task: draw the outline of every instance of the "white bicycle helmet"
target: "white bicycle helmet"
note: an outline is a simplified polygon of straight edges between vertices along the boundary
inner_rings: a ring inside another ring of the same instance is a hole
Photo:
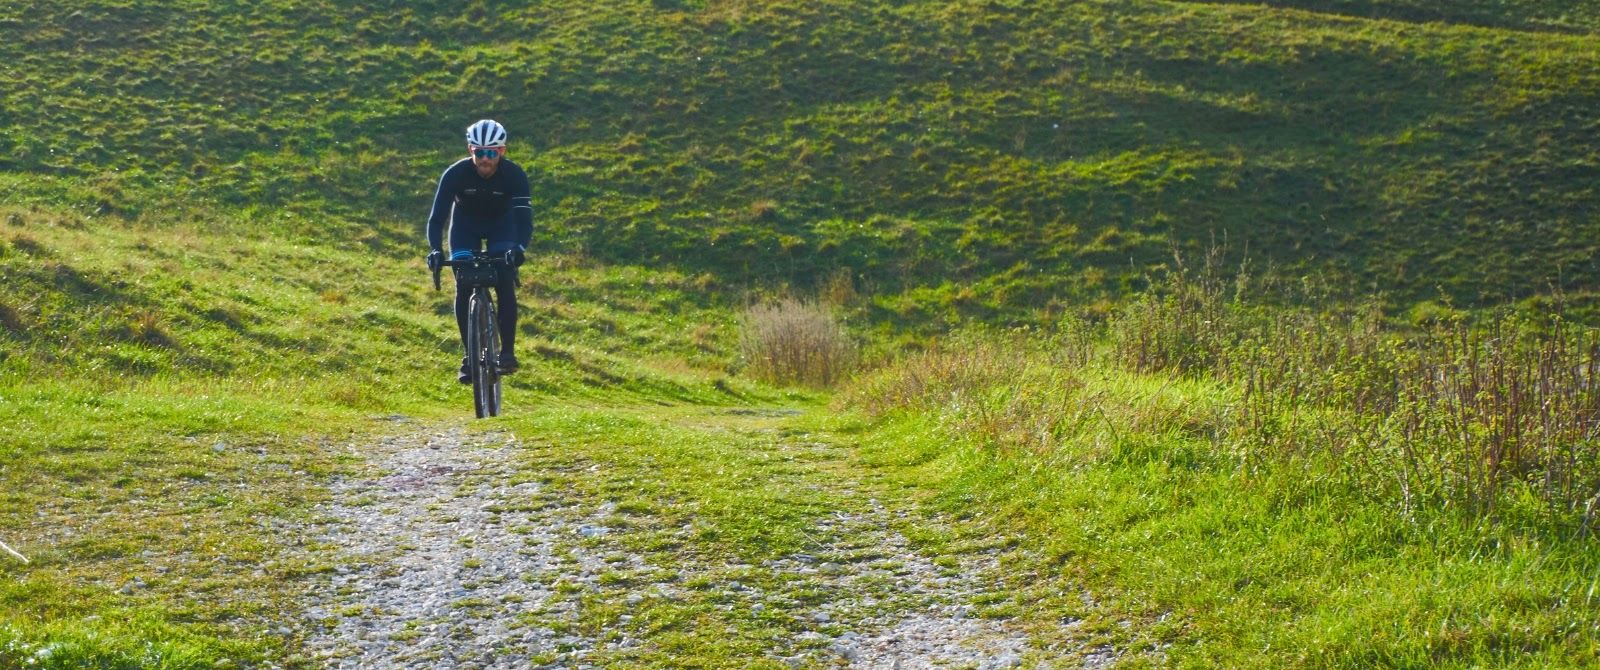
[[[472,146],[492,147],[506,145],[507,131],[500,123],[490,119],[483,119],[473,124],[467,129],[466,136],[467,142]]]

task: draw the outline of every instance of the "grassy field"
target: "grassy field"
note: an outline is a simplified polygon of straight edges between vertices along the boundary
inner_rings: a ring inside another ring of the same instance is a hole
[[[1400,456],[1355,473],[1328,449],[1389,433],[1336,385],[1371,369],[1279,369],[1267,394],[1246,374],[1296,343],[1254,338],[1274,323],[1359,336],[1366,327],[1429,329],[1476,308],[1517,301],[1530,324],[1562,305],[1571,321],[1594,321],[1600,228],[1600,12],[1579,1],[1284,0],[1262,3],[1154,1],[744,2],[736,0],[214,3],[18,0],[0,7],[0,537],[30,556],[28,566],[0,556],[0,667],[217,668],[279,663],[297,650],[273,619],[297,606],[297,589],[333,568],[273,542],[275,533],[302,523],[349,460],[334,448],[405,429],[388,416],[447,422],[464,414],[448,295],[427,286],[421,229],[438,171],[460,154],[460,129],[483,115],[504,120],[534,181],[537,256],[523,278],[522,372],[511,379],[508,428],[530,439],[560,440],[618,472],[571,485],[598,496],[638,480],[663,519],[703,513],[711,533],[687,549],[764,558],[805,545],[804,525],[822,506],[855,504],[830,482],[871,471],[877,487],[959,520],[954,536],[1018,530],[1045,562],[1013,566],[1038,616],[1089,616],[1096,634],[1189,667],[1582,667],[1597,660],[1591,441],[1564,442],[1574,466],[1465,472],[1502,427],[1492,421],[1441,439],[1452,409],[1432,405],[1421,422],[1446,458],[1409,471]],[[817,470],[762,459],[764,433],[732,419],[702,420],[702,408],[797,406],[819,415],[829,392],[793,392],[746,380],[738,354],[740,311],[759,297],[789,291],[831,299],[876,373],[834,395],[838,415],[752,423],[854,448]],[[1066,313],[1126,327],[1176,258],[1219,248],[1219,265],[1297,282],[1302,293],[1374,306],[1373,318],[1318,321],[1295,308],[1204,330],[1195,318],[1161,332],[1196,344],[1147,365],[1125,330],[977,343],[930,337],[963,326],[1057,327]],[[889,354],[908,348],[1010,360],[955,396],[884,395],[884,386],[931,373]],[[782,625],[740,619],[681,637],[711,666],[730,666]],[[712,603],[692,600],[661,618],[694,622]],[[1093,614],[1073,595],[1081,583],[1098,594]],[[1260,344],[1252,359],[1223,343]]]
[[[1167,263],[1171,251],[1219,244],[1290,273],[1317,272],[1348,293],[1384,292],[1402,307],[1420,299],[1496,302],[1560,287],[1587,291],[1595,281],[1596,159],[1587,148],[1596,116],[1596,17],[1587,4],[1554,0],[1499,3],[1307,0],[1276,6],[1131,1],[824,3],[660,2],[435,5],[17,2],[0,11],[1,98],[13,113],[0,120],[0,166],[6,203],[44,203],[79,214],[169,225],[239,210],[236,224],[309,240],[364,240],[391,251],[418,229],[432,182],[471,118],[498,116],[513,130],[513,156],[533,168],[541,247],[740,281],[808,286],[843,267],[878,301],[877,318],[922,324],[952,317],[1017,319],[1142,287],[1145,273]]]
[[[20,207],[0,225],[0,317],[6,324],[0,383],[0,539],[28,554],[28,566],[8,559],[0,567],[0,667],[210,668],[255,666],[293,651],[292,641],[276,633],[307,582],[332,564],[306,560],[302,540],[284,547],[281,534],[305,524],[326,480],[348,464],[333,447],[401,429],[385,417],[401,415],[434,420],[463,415],[470,402],[453,377],[459,354],[447,291],[434,292],[420,259],[395,260],[366,247],[299,243],[265,234],[221,236],[185,226],[93,226],[79,218]],[[723,351],[733,334],[733,313],[706,300],[690,278],[664,271],[602,267],[579,258],[539,257],[539,276],[524,279],[523,373],[508,382],[511,412],[542,402],[742,403],[776,396],[726,375]]]
[[[1593,495],[1600,488],[1592,437],[1528,431],[1520,436],[1521,457],[1504,456],[1491,437],[1512,430],[1508,415],[1455,407],[1474,401],[1460,396],[1433,406],[1430,396],[1402,389],[1398,406],[1383,407],[1384,383],[1359,379],[1349,365],[1297,370],[1286,377],[1300,389],[1277,388],[1268,401],[1255,396],[1285,356],[1229,361],[1248,372],[1236,378],[1171,368],[1149,375],[1130,370],[1134,346],[1114,335],[1097,338],[989,333],[969,335],[861,379],[835,402],[864,421],[863,458],[936,495],[934,508],[985,519],[999,529],[1020,529],[1046,550],[1044,574],[1084,582],[1168,646],[1166,659],[1173,667],[1588,667],[1600,660]],[[1217,332],[1243,342],[1230,358],[1252,349],[1251,334],[1233,320]],[[1320,379],[1349,393],[1332,397],[1311,390]],[[1406,421],[1417,413],[1437,416],[1437,429]],[[1327,339],[1357,340],[1359,330],[1329,330]],[[1551,483],[1578,481],[1568,494],[1552,494]],[[1376,358],[1407,356],[1388,344]],[[1582,390],[1573,401],[1591,404],[1593,390]],[[1556,422],[1570,415],[1564,408],[1545,415]],[[1299,345],[1314,350],[1322,343],[1305,336]],[[1077,608],[1044,598],[1040,607]],[[1362,397],[1364,409],[1341,402]]]

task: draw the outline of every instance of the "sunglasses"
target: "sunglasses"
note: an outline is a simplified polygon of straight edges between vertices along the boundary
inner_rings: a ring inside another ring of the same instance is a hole
[[[471,152],[474,157],[481,159],[494,159],[500,157],[504,151],[504,147],[500,148],[472,148]]]

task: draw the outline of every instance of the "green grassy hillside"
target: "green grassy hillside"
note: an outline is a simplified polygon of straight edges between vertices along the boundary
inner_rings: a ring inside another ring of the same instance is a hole
[[[63,204],[82,214],[169,224],[236,210],[230,234],[265,226],[315,241],[361,240],[390,253],[413,246],[438,170],[460,151],[459,128],[482,115],[503,119],[514,133],[513,156],[533,167],[541,246],[619,262],[667,265],[743,281],[808,282],[840,266],[859,274],[890,310],[915,318],[931,309],[979,316],[1139,288],[1144,271],[1169,259],[1171,249],[1216,245],[1292,271],[1325,270],[1347,291],[1484,301],[1595,285],[1599,162],[1590,148],[1600,111],[1600,54],[1594,12],[1582,3],[1290,2],[1313,12],[1261,6],[1152,2],[657,2],[609,3],[189,3],[19,2],[0,10],[0,167],[6,202]]]
[[[284,530],[308,523],[329,479],[358,461],[342,447],[430,422],[469,416],[470,393],[454,381],[460,346],[450,314],[451,288],[434,293],[420,259],[397,260],[360,243],[340,246],[260,234],[219,234],[194,225],[108,227],[79,215],[6,207],[0,215],[0,540],[21,548],[33,563],[0,559],[0,668],[265,668],[295,653],[295,641],[273,633],[305,604],[303,590],[339,556],[312,543],[306,559],[304,539],[284,540]],[[545,404],[739,404],[790,397],[728,378],[726,354],[734,327],[732,311],[704,299],[704,280],[666,271],[607,267],[579,257],[540,255],[522,285],[521,372],[506,381],[507,412],[518,415]],[[214,214],[205,221],[219,231],[251,225],[237,214]]]
[[[813,401],[735,379],[736,310],[751,292],[840,281],[884,341],[962,321],[1041,321],[1088,304],[1101,317],[1180,253],[1212,248],[1347,294],[1386,294],[1388,308],[1442,298],[1464,306],[1545,293],[1594,294],[1600,247],[1600,14],[1575,0],[1428,3],[1421,0],[1286,0],[1264,4],[1137,1],[862,1],[426,2],[21,0],[0,5],[0,539],[24,537],[35,564],[0,563],[0,667],[253,667],[277,662],[295,649],[264,624],[295,604],[293,588],[328,565],[299,563],[262,537],[306,519],[327,478],[348,466],[337,445],[405,429],[395,414],[426,421],[465,414],[447,292],[427,286],[421,230],[438,171],[461,154],[461,129],[484,115],[505,121],[534,182],[538,250],[524,284],[523,371],[509,380],[511,410],[568,403],[595,417],[625,404],[644,426],[667,405]],[[1424,559],[1471,563],[1404,580],[1403,553],[1435,529],[1374,544],[1375,593],[1419,593],[1418,611],[1335,611],[1370,599],[1354,593],[1302,617],[1295,601],[1253,591],[1231,608],[1264,603],[1261,637],[1233,641],[1226,593],[1187,594],[1171,565],[1109,576],[1170,510],[1145,505],[1152,470],[1194,469],[1169,481],[1205,485],[1217,505],[1245,473],[1210,452],[1181,413],[1139,415],[1168,382],[1154,374],[1114,378],[1096,401],[1142,421],[1126,443],[1113,420],[1073,438],[1110,454],[1077,470],[1070,453],[1011,453],[929,422],[942,408],[846,422],[841,435],[936,501],[1021,519],[1032,549],[1074,553],[1074,523],[1100,513],[1114,547],[1049,574],[1066,593],[1078,569],[1119,593],[1108,607],[1170,643],[1206,643],[1173,654],[1194,664],[1287,665],[1272,643],[1324,649],[1345,664],[1518,663],[1517,645],[1539,645],[1552,665],[1594,660],[1593,635],[1575,622],[1593,607],[1593,572],[1559,574],[1522,602],[1484,585],[1517,573],[1481,565],[1473,540],[1537,536],[1442,525],[1460,543]],[[1267,538],[1303,474],[1290,470],[1239,530]],[[1499,636],[1440,629],[1451,642],[1416,641],[1438,621],[1487,612],[1517,629]],[[1186,408],[1229,410],[1230,388],[1190,380],[1171,395]],[[1183,566],[1206,545],[1180,533],[1183,548],[1138,555]],[[1469,602],[1426,600],[1435,581],[1460,578]],[[1346,561],[1303,581],[1332,585],[1365,567]],[[1258,544],[1208,566],[1221,585]],[[1176,620],[1137,602],[1143,587],[1179,611]],[[1280,558],[1327,538],[1285,533]],[[1362,642],[1402,618],[1395,645]],[[1036,494],[1058,508],[1007,516]],[[1588,550],[1584,538],[1563,540],[1553,561]],[[1393,536],[1392,519],[1373,510],[1373,536]],[[585,447],[602,454],[617,435],[598,432]],[[44,640],[75,655],[35,659]],[[645,456],[660,438],[627,443]]]
[[[353,410],[378,410],[393,404],[448,398],[462,347],[450,312],[453,289],[447,276],[437,292],[420,258],[397,261],[366,248],[203,233],[197,230],[97,228],[71,217],[18,210],[0,215],[11,223],[0,225],[0,322],[4,324],[0,374],[12,380],[47,378],[110,388],[166,379],[316,380],[300,398],[324,400]],[[532,353],[532,374],[513,379],[515,386],[542,396],[581,397],[595,386],[657,399],[694,398],[705,392],[669,381],[674,372],[714,380],[722,376],[735,324],[731,310],[704,297],[705,280],[663,271],[604,267],[580,257],[542,256],[522,280],[519,350]],[[219,216],[218,227],[248,224]]]
[[[1419,22],[1459,23],[1472,25],[1558,32],[1594,34],[1600,27],[1600,8],[1581,0],[1503,0],[1492,2],[1469,0],[1271,0],[1264,2],[1248,3],[1364,17]],[[1222,2],[1233,2],[1237,0],[1218,0]]]

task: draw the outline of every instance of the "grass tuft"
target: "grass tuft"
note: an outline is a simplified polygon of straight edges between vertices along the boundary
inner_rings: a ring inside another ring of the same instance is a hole
[[[856,347],[830,308],[815,302],[786,298],[776,302],[757,304],[746,309],[741,326],[740,353],[747,373],[757,380],[782,385],[803,385],[818,388],[830,387],[851,372],[857,360]]]

